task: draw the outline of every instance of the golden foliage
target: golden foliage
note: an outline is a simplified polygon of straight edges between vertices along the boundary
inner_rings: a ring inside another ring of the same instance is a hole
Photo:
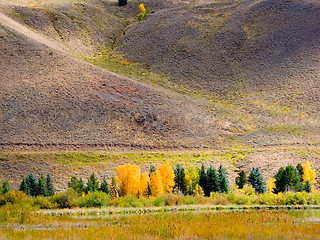
[[[157,173],[151,173],[150,180],[151,194],[155,196],[158,196],[164,193],[163,183],[162,180],[161,174],[158,169],[156,172]]]
[[[116,179],[119,185],[121,195],[138,195],[139,190],[140,186],[140,175],[141,175],[140,171],[140,167],[132,164],[125,164],[127,165],[120,166],[117,168],[117,172],[118,176]]]
[[[161,164],[159,165],[158,170],[161,175],[162,178],[163,188],[165,192],[170,193],[173,191],[173,188],[175,184],[174,178],[175,178],[174,170],[173,169],[168,161],[165,162],[165,163],[161,165]]]
[[[139,6],[139,11],[140,9],[141,13],[145,13],[146,11],[146,10],[143,3],[142,2]]]
[[[275,182],[275,178],[269,178],[267,184],[267,191],[271,193],[272,193],[275,187],[276,187]]]
[[[150,179],[148,173],[145,173],[141,174],[139,189],[139,195],[147,196],[148,194],[148,186],[150,182]]]
[[[308,179],[311,183],[311,184],[315,184],[316,182],[316,173],[314,168],[311,168],[311,165],[309,159],[303,166],[303,184],[305,184]]]
[[[185,172],[185,185],[187,189],[188,193],[190,190],[190,184],[192,187],[192,189],[196,189],[195,188],[199,181],[199,173],[197,168],[193,167],[189,167]]]

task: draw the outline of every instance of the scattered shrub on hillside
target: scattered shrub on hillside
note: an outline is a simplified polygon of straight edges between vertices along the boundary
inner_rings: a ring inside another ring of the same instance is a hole
[[[141,3],[139,6],[139,8],[140,12],[137,16],[138,21],[140,21],[147,17],[149,12],[151,12],[151,11],[148,7],[147,11],[144,6],[145,5]]]

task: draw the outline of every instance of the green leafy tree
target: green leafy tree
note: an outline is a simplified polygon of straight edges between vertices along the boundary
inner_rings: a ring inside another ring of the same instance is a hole
[[[205,194],[205,196],[207,196],[206,193],[208,193],[207,186],[207,175],[204,165],[202,164],[199,175],[199,185],[202,189]]]
[[[30,190],[25,177],[24,179],[23,177],[23,179],[20,185],[19,190],[24,192],[28,195],[30,195]]]
[[[295,168],[294,167],[290,165],[285,168],[282,167],[280,168],[275,176],[275,184],[274,193],[284,192],[286,191],[293,190],[297,190],[297,188],[299,188],[300,177],[299,177],[297,172]]]
[[[26,180],[30,193],[31,196],[37,196],[38,186],[37,186],[38,184],[36,179],[33,173],[31,173],[27,176]]]
[[[40,178],[39,176],[37,187],[38,187],[36,196],[48,196],[48,192],[47,188],[46,181],[43,175],[41,174]]]
[[[229,190],[228,180],[227,178],[226,171],[221,164],[218,171],[218,189],[220,193],[224,193],[225,192],[227,193]]]
[[[244,185],[247,184],[247,178],[245,173],[243,170],[239,172],[238,177],[237,177],[235,182],[236,184],[237,186],[238,184],[239,189],[243,189]]]
[[[8,182],[6,180],[4,183],[3,181],[2,190],[2,194],[6,194],[8,192],[12,190]]]
[[[53,182],[52,177],[50,173],[48,173],[46,179],[47,195],[49,196],[53,196],[56,190],[55,189]]]
[[[213,192],[217,192],[219,191],[218,184],[218,176],[217,171],[212,167],[214,166],[210,166],[208,170],[207,171],[207,175],[206,180],[207,180],[205,196],[210,196],[210,193]]]
[[[100,186],[100,191],[101,191],[108,194],[109,192],[109,188],[106,178],[105,174],[103,177],[103,180]]]
[[[94,192],[99,190],[99,185],[98,180],[94,173],[92,173],[88,179],[87,186],[86,185],[85,191],[86,193],[90,192]]]
[[[174,179],[175,183],[175,187],[174,187],[176,191],[179,191],[185,194],[186,194],[187,186],[186,188],[185,181],[185,172],[184,168],[182,168],[180,164],[177,164],[176,168],[174,170],[175,177]]]
[[[267,191],[266,184],[260,171],[258,167],[257,168],[253,167],[248,178],[248,181],[255,190],[256,193],[263,193]]]
[[[80,179],[79,181],[75,176],[72,176],[71,179],[68,184],[68,188],[71,188],[75,190],[78,194],[79,195],[81,195],[84,191],[85,193],[84,184],[81,178]]]
[[[79,194],[80,195],[84,192],[85,192],[84,182],[83,182],[82,178],[80,178],[78,184],[78,190],[77,191]]]

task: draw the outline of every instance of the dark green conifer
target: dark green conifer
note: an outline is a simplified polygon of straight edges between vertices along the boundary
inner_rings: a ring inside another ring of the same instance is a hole
[[[37,186],[38,184],[36,179],[33,173],[31,173],[27,176],[26,180],[30,193],[31,196],[37,196],[38,186]]]
[[[310,193],[312,189],[312,185],[310,181],[311,180],[307,180],[305,186],[304,185],[304,190],[308,193]]]
[[[205,193],[208,193],[207,186],[207,174],[204,166],[202,163],[201,169],[199,173],[199,187],[200,185],[202,189],[205,194],[206,197],[208,195]]]
[[[187,188],[185,182],[185,172],[184,168],[182,168],[180,164],[177,164],[176,168],[174,170],[175,177],[174,179],[175,183],[175,187],[174,187],[176,191],[181,192],[184,194],[187,194]]]
[[[267,188],[266,187],[266,182],[265,182],[261,173],[258,167],[257,168],[253,167],[251,172],[250,173],[248,180],[248,181],[255,190],[256,193],[262,193],[266,192]]]
[[[109,188],[106,178],[105,174],[103,177],[103,180],[100,186],[100,191],[104,192],[108,194],[109,192]]]
[[[4,194],[12,190],[8,182],[6,180],[4,183],[3,181],[2,190],[2,194]]]
[[[276,193],[283,192],[291,190],[299,190],[299,186],[300,178],[296,170],[293,166],[288,166],[285,168],[281,167],[275,176],[275,182],[276,188],[275,186],[274,193]]]
[[[49,173],[48,172],[46,179],[47,195],[49,196],[53,196],[56,190],[55,190],[51,174]]]
[[[243,189],[244,186],[247,182],[247,178],[245,173],[243,170],[239,172],[238,177],[237,176],[235,183],[236,181],[236,185],[238,185],[239,189]]]
[[[227,178],[226,171],[222,166],[222,164],[221,164],[218,171],[218,189],[220,193],[227,193],[229,190],[228,180]]]
[[[99,185],[98,180],[94,173],[92,173],[88,179],[87,186],[85,189],[86,194],[87,193],[90,192],[94,192],[98,190],[99,190]]]
[[[207,169],[207,173],[206,182],[207,180],[206,189],[205,196],[209,197],[211,192],[217,192],[219,191],[218,186],[218,176],[217,171],[212,167],[214,166],[210,166],[208,170]]]
[[[28,195],[30,195],[30,190],[27,183],[26,178],[23,178],[22,182],[21,182],[19,190],[24,192]]]
[[[38,187],[36,196],[48,196],[48,192],[47,188],[46,181],[43,175],[41,174],[40,178],[39,176],[37,187]]]

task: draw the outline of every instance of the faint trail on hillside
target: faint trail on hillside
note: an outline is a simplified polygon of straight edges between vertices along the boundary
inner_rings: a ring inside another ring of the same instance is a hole
[[[68,52],[62,48],[51,41],[47,39],[39,34],[36,33],[25,26],[9,17],[4,14],[0,12],[0,25],[2,25],[15,31],[31,39],[48,47],[54,50],[55,50],[66,53]]]

